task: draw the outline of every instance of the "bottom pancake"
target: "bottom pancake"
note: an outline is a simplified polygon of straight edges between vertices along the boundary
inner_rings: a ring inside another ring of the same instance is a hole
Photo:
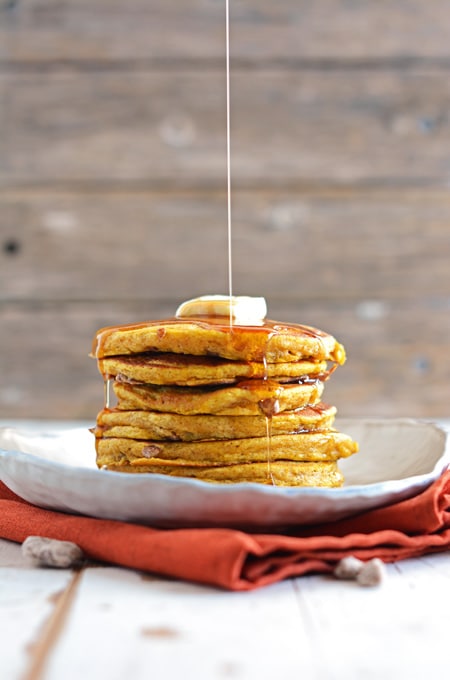
[[[247,482],[286,487],[318,487],[335,488],[343,485],[343,476],[335,462],[306,462],[276,461],[269,464],[268,462],[246,463],[223,466],[206,466],[202,467],[192,466],[177,466],[131,465],[126,463],[109,465],[107,469],[119,472],[134,473],[157,473],[175,477],[193,478],[207,482],[226,484]]]

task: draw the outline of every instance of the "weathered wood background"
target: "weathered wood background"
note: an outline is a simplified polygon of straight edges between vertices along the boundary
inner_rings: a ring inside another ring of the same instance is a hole
[[[0,417],[94,418],[103,398],[101,379],[88,355],[93,334],[99,326],[171,315],[181,300],[200,294],[227,292],[226,175],[224,32],[225,0],[0,0]],[[233,284],[235,294],[265,295],[272,318],[310,323],[336,334],[347,348],[348,362],[328,383],[325,396],[344,415],[450,416],[450,4],[445,0],[231,0]]]

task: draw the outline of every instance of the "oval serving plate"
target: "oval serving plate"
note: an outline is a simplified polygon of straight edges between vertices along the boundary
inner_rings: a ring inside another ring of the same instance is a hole
[[[247,483],[227,485],[217,485],[195,480],[147,474],[127,474],[96,469],[93,435],[86,429],[74,429],[43,434],[21,431],[11,428],[0,428],[0,478],[12,491],[31,503],[45,508],[96,517],[168,527],[181,526],[263,527],[312,524],[332,521],[410,497],[423,490],[442,474],[450,463],[450,449],[447,428],[432,423],[408,419],[340,419],[337,424],[339,430],[349,434],[360,443],[360,453],[339,462],[345,477],[345,486],[337,489],[274,487]]]

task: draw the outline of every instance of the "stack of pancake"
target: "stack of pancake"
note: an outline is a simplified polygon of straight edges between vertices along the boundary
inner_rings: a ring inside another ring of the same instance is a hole
[[[199,298],[204,304],[188,305],[189,315],[184,315],[182,306],[175,318],[138,324],[104,328],[96,334],[92,351],[106,384],[113,387],[115,404],[107,397],[103,410],[97,415],[96,438],[97,465],[103,469],[140,473],[156,473],[221,483],[254,482],[284,486],[340,487],[344,481],[336,461],[357,452],[357,442],[333,428],[336,408],[320,401],[325,381],[337,365],[345,362],[345,350],[331,335],[307,326],[273,322],[262,319],[237,319],[223,313],[224,304],[206,304],[207,298]]]

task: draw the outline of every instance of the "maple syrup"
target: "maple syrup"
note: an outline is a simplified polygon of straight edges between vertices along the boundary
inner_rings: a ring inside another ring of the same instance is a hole
[[[237,351],[245,349],[248,353],[249,359],[263,363],[267,356],[271,341],[278,335],[283,335],[287,334],[313,338],[320,344],[327,334],[317,329],[300,324],[290,323],[283,323],[266,319],[258,325],[232,324],[225,317],[200,316],[196,317],[182,318],[173,317],[163,320],[151,321],[104,327],[97,332],[93,342],[91,356],[99,359],[109,355],[107,344],[110,337],[117,332],[131,332],[146,328],[157,327],[157,334],[161,340],[173,326],[191,324],[201,329],[218,331],[227,336],[230,349]]]

